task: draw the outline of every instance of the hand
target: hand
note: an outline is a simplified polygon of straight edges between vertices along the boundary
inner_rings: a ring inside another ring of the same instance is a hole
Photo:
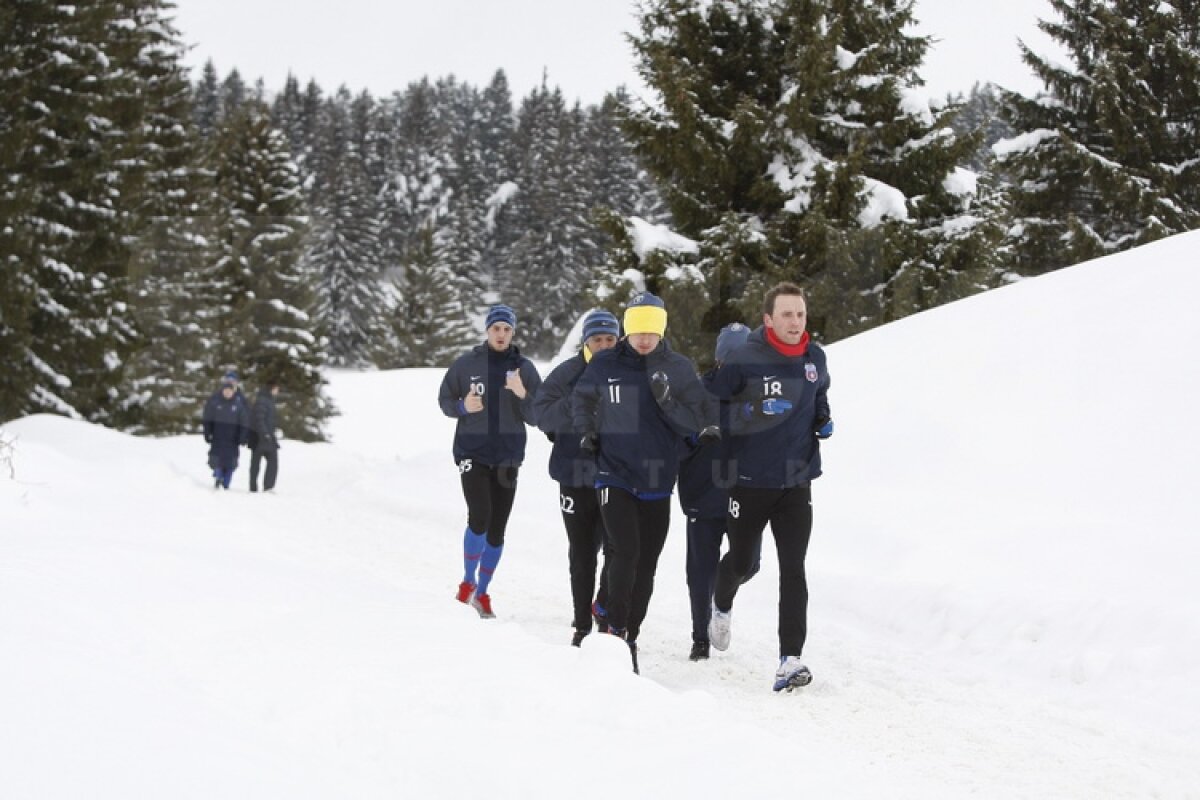
[[[462,400],[464,410],[469,414],[477,413],[483,410],[484,406],[482,398],[476,394],[473,387],[468,395]]]
[[[653,395],[658,403],[662,404],[666,402],[669,396],[670,388],[668,376],[664,372],[658,371],[650,377],[650,387]]]
[[[506,379],[505,388],[512,392],[520,399],[526,399],[527,391],[520,376],[519,370],[512,370],[507,372]]]
[[[211,444],[213,441],[213,435],[208,432],[203,433],[205,443]]]
[[[710,425],[702,429],[697,435],[697,443],[702,446],[721,440],[721,433],[719,427],[715,425]]]
[[[822,440],[830,438],[833,434],[834,430],[834,424],[832,419],[816,420],[817,426],[815,430],[815,434],[817,438]]]
[[[745,403],[742,410],[743,418],[749,419],[755,416],[761,417],[780,416],[791,410],[793,406],[791,402],[781,398],[769,397],[756,401]]]
[[[599,446],[599,436],[595,433],[587,433],[582,436],[579,446],[582,453],[586,455],[594,455],[598,452]]]

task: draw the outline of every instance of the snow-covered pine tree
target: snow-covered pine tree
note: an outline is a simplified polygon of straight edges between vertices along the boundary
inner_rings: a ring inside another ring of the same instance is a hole
[[[402,281],[397,288],[398,302],[391,321],[396,343],[395,362],[383,364],[388,367],[446,366],[479,338],[471,327],[464,322],[467,315],[463,305],[464,292],[463,282],[449,267],[444,256],[444,242],[439,239],[432,225],[426,225],[419,233],[404,270]]]
[[[308,441],[322,439],[322,423],[334,411],[324,393],[320,369],[325,360],[325,342],[315,314],[314,277],[304,272],[300,249],[306,226],[298,167],[288,151],[284,135],[271,126],[267,108],[248,103],[237,115],[227,120],[218,139],[214,163],[218,251],[214,262],[213,281],[220,288],[223,305],[218,316],[219,345],[212,371],[229,364],[237,365],[250,386],[272,379],[280,381],[286,394],[282,404],[281,428],[289,436]]]
[[[320,143],[323,152],[316,161],[324,167],[316,177],[310,205],[313,211],[312,232],[305,250],[306,270],[316,276],[317,312],[320,326],[329,336],[328,353],[333,365],[363,366],[374,361],[377,349],[384,343],[389,300],[383,286],[384,250],[379,209],[368,182],[360,147],[350,121],[351,94],[344,86],[326,101]]]
[[[982,289],[990,264],[972,264],[980,279],[959,281],[953,266],[938,262],[938,249],[951,231],[975,233],[984,223],[969,213],[970,197],[959,193],[973,183],[957,171],[974,143],[956,136],[947,124],[952,108],[935,111],[915,91],[927,40],[906,34],[913,4],[907,0],[781,0],[769,3],[735,0],[718,4],[686,0],[656,0],[644,4],[640,36],[633,39],[644,80],[658,92],[660,103],[630,111],[626,128],[663,192],[679,233],[698,242],[698,264],[708,285],[709,305],[702,324],[711,332],[732,319],[757,320],[760,291],[781,278],[802,282],[813,296],[812,328],[826,339],[837,338],[956,296],[964,284]]]
[[[1200,223],[1200,19],[1200,3],[1187,0],[1049,0],[1059,20],[1039,20],[1039,27],[1067,50],[1069,66],[1040,57],[1022,43],[1022,57],[1045,86],[1045,94],[1031,100],[1008,94],[1017,135],[994,146],[1002,171],[1012,177],[1009,193],[1014,222],[1011,237],[1016,253],[1014,269],[1023,274],[1039,274],[1101,255],[1134,247],[1167,235],[1193,229]]]
[[[207,59],[203,67],[200,81],[193,86],[193,117],[197,131],[201,137],[208,138],[214,134],[223,117],[223,106],[219,76],[213,60]]]
[[[182,64],[184,49],[178,32],[163,20],[164,2],[144,3],[140,18],[124,45],[142,80],[142,99],[148,108],[138,129],[138,148],[144,168],[138,193],[124,192],[140,200],[132,215],[129,300],[138,332],[138,343],[125,368],[121,399],[112,419],[118,426],[135,432],[179,433],[194,429],[211,386],[211,375],[204,370],[207,340],[197,309],[204,300],[202,277],[208,247],[203,237],[202,200],[210,185],[199,165],[200,157],[187,74]]]
[[[494,286],[499,275],[504,255],[519,234],[517,222],[507,208],[507,200],[512,197],[516,172],[513,138],[516,121],[511,93],[505,72],[499,69],[481,95],[479,135],[482,184],[485,188],[485,222],[486,240],[481,255],[484,285]]]
[[[38,376],[21,401],[25,413],[37,410],[76,415],[107,422],[118,399],[122,369],[135,337],[127,295],[130,238],[145,168],[139,134],[147,106],[138,53],[123,44],[137,35],[142,7],[153,8],[153,4],[99,2],[85,5],[23,2],[14,5],[16,29],[23,40],[16,77],[24,96],[5,100],[17,104],[21,128],[36,133],[6,171],[8,182],[29,187],[28,205],[7,223],[21,230],[12,238],[26,250],[8,255],[18,263],[21,297],[35,286],[24,361]]]
[[[0,372],[0,423],[31,411],[38,376],[31,357],[33,350],[32,319],[37,300],[37,288],[32,268],[34,234],[28,219],[37,201],[38,187],[22,162],[36,134],[35,120],[41,116],[31,85],[38,81],[37,66],[44,54],[45,36],[54,34],[48,23],[62,13],[56,5],[29,2],[0,4],[0,173],[9,177],[0,183],[0,228],[0,362],[5,366]]]
[[[580,142],[583,132],[583,115],[580,109],[568,111],[559,88],[551,90],[544,82],[521,103],[515,142],[519,156],[517,182],[522,188],[510,202],[508,211],[521,223],[522,233],[505,254],[499,288],[503,299],[517,305],[522,316],[521,337],[529,356],[547,359],[555,354],[585,304],[584,295],[593,283],[593,276],[601,258],[588,222],[588,190]]]
[[[394,119],[393,159],[389,169],[389,181],[385,191],[386,204],[385,211],[389,235],[394,239],[392,246],[400,261],[406,262],[409,249],[420,244],[424,231],[447,209],[448,191],[443,174],[449,157],[449,144],[436,89],[426,78],[409,85],[402,95],[396,97],[391,109]]]

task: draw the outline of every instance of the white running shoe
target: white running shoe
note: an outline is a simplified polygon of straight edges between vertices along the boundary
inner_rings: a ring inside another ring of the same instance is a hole
[[[728,649],[731,639],[731,612],[721,612],[713,603],[708,631],[710,643],[712,647],[719,651],[724,651]]]
[[[789,690],[808,685],[812,680],[812,675],[808,668],[801,661],[800,656],[787,656],[780,659],[780,664],[775,674],[774,691],[778,692],[785,689]]]

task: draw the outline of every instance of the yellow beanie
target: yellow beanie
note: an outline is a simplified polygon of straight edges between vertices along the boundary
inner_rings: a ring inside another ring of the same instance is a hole
[[[624,312],[623,327],[626,334],[651,333],[664,337],[667,324],[667,313],[664,303],[660,298],[649,292],[642,292],[635,296]]]

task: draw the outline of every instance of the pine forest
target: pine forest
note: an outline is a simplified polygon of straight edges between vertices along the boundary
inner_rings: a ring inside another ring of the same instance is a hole
[[[1026,48],[1022,58],[1045,87],[1030,98],[984,83],[966,95],[930,100],[920,87],[929,40],[912,34],[913,0],[643,0],[629,50],[651,94],[636,98],[617,86],[598,106],[572,103],[548,79],[524,97],[513,96],[501,64],[487,86],[473,86],[450,76],[422,76],[384,96],[292,78],[277,87],[210,62],[195,74],[183,65],[184,44],[167,0],[0,0],[0,422],[33,413],[61,414],[143,434],[194,432],[204,403],[222,372],[235,368],[248,386],[279,381],[286,395],[285,435],[317,441],[334,409],[322,389],[324,368],[440,367],[482,338],[483,314],[496,301],[517,309],[521,352],[547,362],[559,352],[581,315],[595,306],[618,311],[633,292],[649,288],[668,302],[671,344],[706,367],[717,331],[730,320],[758,324],[762,292],[781,279],[800,283],[809,295],[811,332],[828,343],[944,303],[1200,226],[1200,0],[1049,0],[1055,16],[1038,24],[1070,54],[1070,64],[1052,63]]]

